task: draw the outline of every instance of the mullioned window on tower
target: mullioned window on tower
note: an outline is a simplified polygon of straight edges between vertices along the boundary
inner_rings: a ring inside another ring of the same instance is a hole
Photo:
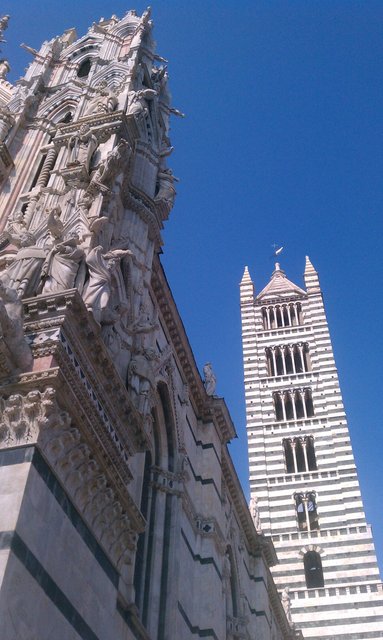
[[[299,343],[298,344],[267,347],[265,351],[266,355],[268,375],[272,377],[283,375],[294,374],[311,371],[311,363],[309,355],[309,348],[307,343]]]
[[[314,415],[314,410],[312,398],[311,389],[297,389],[289,391],[278,391],[273,393],[273,398],[276,421],[286,421],[309,418]]]
[[[263,329],[269,330],[284,327],[302,325],[302,313],[301,304],[298,302],[292,302],[278,305],[269,305],[262,308]]]

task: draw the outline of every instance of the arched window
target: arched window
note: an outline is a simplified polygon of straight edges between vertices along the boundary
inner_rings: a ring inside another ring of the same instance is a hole
[[[89,74],[91,67],[91,62],[89,58],[86,58],[79,66],[77,72],[77,76],[80,78],[87,77]]]
[[[292,443],[291,439],[284,439],[283,441],[283,445],[285,457],[286,472],[289,473],[294,473],[295,471],[294,458],[292,448]]]
[[[303,372],[303,364],[299,347],[295,345],[293,351],[294,362],[295,368],[296,373],[300,373]]]
[[[307,523],[306,512],[303,494],[295,494],[296,511],[297,517],[299,530],[306,531],[307,529]]]
[[[276,394],[273,394],[274,403],[276,418],[277,421],[282,421],[284,418],[283,410],[282,401],[281,397],[279,393],[274,393]]]
[[[306,471],[306,467],[304,454],[303,451],[302,442],[300,438],[295,438],[294,442],[295,442],[296,461],[297,465],[297,470],[298,472],[302,472]]]
[[[292,363],[291,351],[290,347],[286,346],[284,350],[285,355],[285,359],[286,373],[289,374],[294,373],[293,362]]]
[[[275,376],[274,365],[271,349],[270,348],[266,348],[266,355],[267,367],[268,375],[271,376]]]
[[[316,551],[308,551],[304,556],[304,565],[306,584],[306,588],[320,588],[324,586],[324,582],[322,564],[320,556]]]
[[[297,419],[301,419],[305,417],[303,403],[300,391],[296,391],[294,397],[296,412]]]
[[[316,501],[316,497],[314,493],[307,493],[307,509],[308,513],[310,530],[315,530],[319,529],[318,517],[317,512]]]
[[[312,417],[314,414],[314,410],[311,393],[311,390],[307,389],[306,389],[304,397],[305,397],[305,404],[307,417]]]
[[[283,359],[282,355],[281,350],[278,346],[275,350],[276,365],[277,371],[277,375],[283,375],[284,372],[283,367]]]
[[[146,529],[139,539],[137,549],[134,580],[136,603],[140,611],[143,624],[157,630],[156,637],[163,638],[168,608],[167,599],[170,588],[172,556],[171,551],[172,520],[175,502],[173,492],[168,489],[171,475],[175,469],[175,428],[169,392],[165,384],[160,384],[157,390],[157,399],[155,408],[152,412],[152,452],[146,454],[142,489],[141,510],[147,522]],[[156,597],[158,583],[162,585],[160,597]]]
[[[294,419],[294,415],[293,404],[291,396],[291,394],[285,391],[284,395],[285,411],[286,415],[286,419],[289,420]]]
[[[308,465],[309,470],[317,470],[317,465],[314,446],[314,440],[312,436],[308,436],[305,440],[306,444],[306,448]]]

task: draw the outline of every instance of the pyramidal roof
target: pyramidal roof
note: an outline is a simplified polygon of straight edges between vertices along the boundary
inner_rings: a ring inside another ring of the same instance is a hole
[[[305,291],[296,285],[287,278],[283,270],[280,269],[279,263],[275,263],[275,269],[272,274],[270,281],[262,291],[258,295],[256,299],[273,298],[279,298],[290,297],[294,295],[300,297],[307,294]]]

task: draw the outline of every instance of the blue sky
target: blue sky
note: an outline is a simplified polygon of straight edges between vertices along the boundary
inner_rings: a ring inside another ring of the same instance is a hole
[[[206,361],[212,361],[218,380],[217,392],[225,397],[239,435],[230,447],[244,490],[248,494],[244,399],[238,286],[245,264],[249,267],[258,292],[266,283],[273,268],[271,244],[280,243],[287,247],[280,261],[289,278],[301,285],[305,254],[309,255],[320,276],[368,521],[372,522],[379,559],[383,562],[383,490],[380,476],[383,436],[382,409],[377,400],[382,397],[382,288],[383,128],[382,53],[383,2],[339,0],[188,1],[152,1],[158,52],[168,59],[174,106],[186,112],[186,119],[174,119],[171,138],[176,150],[168,162],[180,180],[176,204],[164,231],[164,265],[200,369]],[[62,2],[35,0],[31,3],[3,0],[2,11],[12,15],[3,50],[13,69],[8,79],[17,80],[30,58],[19,46],[22,41],[34,47],[74,25],[81,36],[93,21],[114,13],[121,17],[128,8],[145,9],[144,1],[129,5],[122,1]]]

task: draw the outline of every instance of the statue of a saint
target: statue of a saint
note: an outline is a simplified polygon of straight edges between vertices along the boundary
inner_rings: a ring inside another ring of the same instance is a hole
[[[249,508],[254,524],[257,533],[262,533],[261,523],[260,518],[258,503],[258,500],[256,496],[251,496],[249,504]]]
[[[69,139],[68,148],[69,153],[67,167],[70,167],[79,165],[83,165],[87,173],[89,173],[91,159],[94,152],[98,145],[97,138],[92,133],[89,124],[82,124],[78,133]]]
[[[204,367],[203,366],[204,380],[204,384],[207,395],[212,396],[213,396],[215,391],[216,385],[216,378],[214,373],[212,367],[211,363],[206,363]]]
[[[285,611],[286,617],[291,627],[293,624],[291,613],[291,599],[289,595],[289,588],[285,587],[282,592],[281,596],[281,600],[284,611]]]
[[[27,231],[22,231],[18,237],[13,236],[12,240],[19,248],[14,260],[0,276],[1,280],[5,286],[16,290],[19,297],[29,297],[35,295],[40,281],[41,272],[46,256],[46,249],[36,246],[36,239],[34,235]]]
[[[118,277],[117,273],[120,268],[120,262],[122,258],[134,255],[130,250],[116,249],[103,254],[103,249],[100,245],[90,251],[86,259],[89,271],[89,280],[84,289],[83,298],[88,309],[92,311],[94,319],[101,325],[103,317],[107,312],[108,305],[112,290],[112,282],[114,277]]]
[[[104,114],[113,112],[118,104],[118,100],[116,95],[113,90],[109,89],[105,80],[97,87],[97,93],[95,97],[91,100],[86,110],[84,115],[100,114]]]
[[[42,293],[46,294],[73,288],[75,285],[80,263],[84,256],[83,250],[78,246],[81,241],[77,233],[71,231],[65,241],[60,242],[53,247],[48,255],[42,270],[42,275],[43,283]]]
[[[23,305],[15,290],[7,287],[0,281],[0,337],[4,342],[16,367],[22,370],[26,370],[32,363],[32,353],[25,339],[23,328]]]

